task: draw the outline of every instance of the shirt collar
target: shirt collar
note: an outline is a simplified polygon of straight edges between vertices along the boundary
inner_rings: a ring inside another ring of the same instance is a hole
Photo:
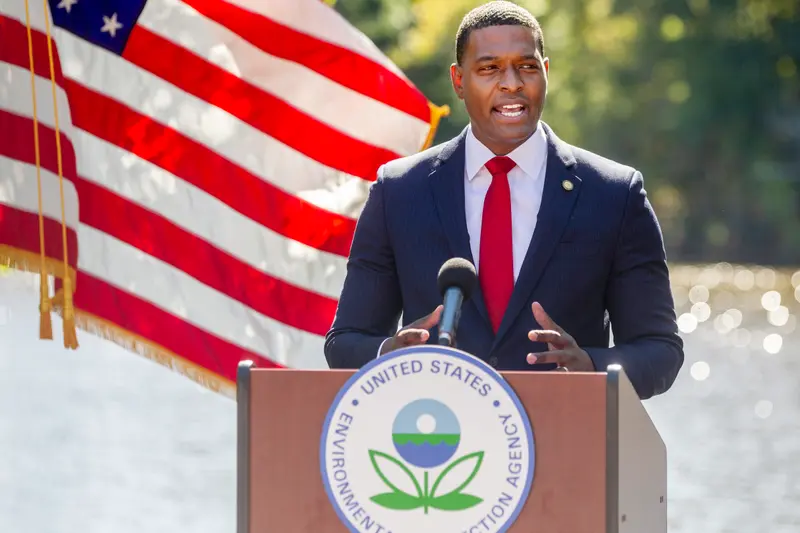
[[[537,178],[546,159],[547,153],[547,138],[540,121],[535,132],[527,140],[508,155],[527,176]],[[472,181],[479,172],[484,168],[485,164],[495,156],[487,147],[476,138],[470,125],[467,132],[465,151],[465,164],[468,180]]]

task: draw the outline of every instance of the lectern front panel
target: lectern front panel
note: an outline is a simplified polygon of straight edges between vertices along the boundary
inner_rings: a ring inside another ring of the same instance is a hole
[[[338,392],[353,371],[314,371],[253,369],[250,376],[249,431],[249,533],[348,533],[348,529],[340,521],[323,488],[319,462],[320,439],[326,414]],[[503,374],[524,405],[532,425],[535,444],[535,471],[531,493],[517,520],[507,533],[598,533],[605,530],[606,423],[606,374],[509,372]]]
[[[604,374],[572,374],[556,372],[540,373],[511,372],[503,374],[518,395],[529,415],[534,433],[536,457],[535,474],[530,495],[514,526],[509,529],[509,533],[599,533],[605,531],[606,479],[606,380]]]
[[[354,372],[348,371],[324,371],[254,370],[251,375],[250,490],[250,533],[348,533],[348,529],[339,520],[324,490],[319,465],[319,450],[323,424],[328,410],[339,390]]]

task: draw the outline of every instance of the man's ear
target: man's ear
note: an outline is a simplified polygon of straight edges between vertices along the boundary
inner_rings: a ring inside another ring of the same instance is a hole
[[[545,94],[546,96],[548,92],[549,82],[549,64],[550,66],[549,58],[544,58],[543,63],[544,70],[545,74]]]
[[[450,74],[451,80],[454,90],[458,97],[458,98],[463,100],[463,71],[461,67],[457,64],[453,63],[450,68]]]

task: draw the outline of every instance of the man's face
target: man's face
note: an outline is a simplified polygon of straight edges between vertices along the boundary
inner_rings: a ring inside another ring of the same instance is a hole
[[[505,155],[527,140],[536,129],[545,103],[549,62],[537,48],[533,30],[524,26],[509,25],[505,26],[494,26],[472,31],[467,40],[461,66],[454,64],[451,68],[451,77],[455,91],[464,102],[476,137],[497,155]]]

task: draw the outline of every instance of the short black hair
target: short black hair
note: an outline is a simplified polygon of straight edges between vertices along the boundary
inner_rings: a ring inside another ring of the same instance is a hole
[[[525,8],[506,0],[494,0],[477,7],[465,15],[457,31],[455,47],[457,65],[461,65],[466,44],[472,31],[492,26],[511,25],[517,25],[527,27],[533,30],[539,51],[544,57],[544,41],[542,29],[537,19]]]

